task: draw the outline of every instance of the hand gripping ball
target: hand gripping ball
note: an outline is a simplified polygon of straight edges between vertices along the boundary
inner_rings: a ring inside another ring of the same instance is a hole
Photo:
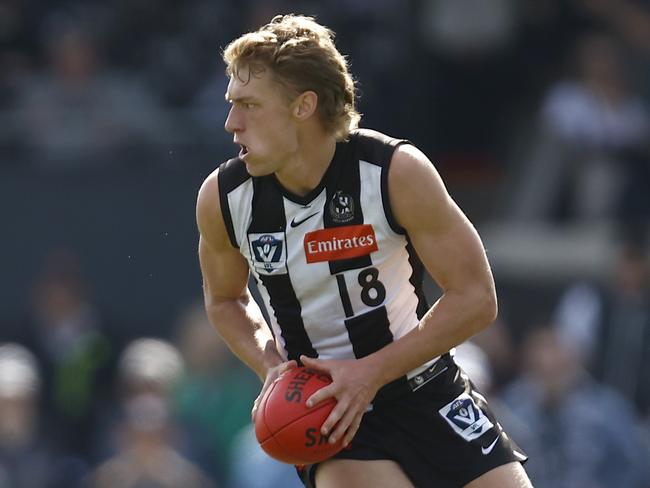
[[[342,449],[342,438],[334,444],[330,444],[327,437],[321,434],[320,428],[336,404],[336,400],[331,398],[319,403],[310,409],[306,407],[305,402],[313,393],[331,383],[331,378],[326,374],[303,366],[284,372],[266,391],[260,403],[255,419],[255,429],[257,440],[266,453],[277,460],[291,464],[300,465],[320,462],[334,455]]]

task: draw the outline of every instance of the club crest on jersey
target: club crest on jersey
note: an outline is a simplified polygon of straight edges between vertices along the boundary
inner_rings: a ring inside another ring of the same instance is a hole
[[[335,223],[347,223],[354,219],[354,199],[340,190],[337,190],[330,200],[329,207],[330,215]]]
[[[307,263],[313,263],[327,261],[333,261],[353,258],[367,255],[378,250],[377,240],[372,225],[364,224],[360,225],[345,226],[322,229],[305,234],[304,241],[304,249]]]
[[[273,274],[282,274],[287,273],[286,262],[286,242],[284,232],[276,232],[274,233],[249,233],[248,236],[252,260],[257,271],[268,275]]]
[[[479,437],[492,428],[493,424],[480,408],[476,404],[471,396],[466,393],[463,393],[451,402],[439,410],[440,415],[445,419],[458,435],[468,442]]]

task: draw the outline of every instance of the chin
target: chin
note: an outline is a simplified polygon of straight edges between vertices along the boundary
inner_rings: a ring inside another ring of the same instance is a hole
[[[262,165],[255,163],[249,160],[244,160],[245,165],[247,171],[251,176],[258,177],[266,176],[272,173],[272,171],[270,171]]]

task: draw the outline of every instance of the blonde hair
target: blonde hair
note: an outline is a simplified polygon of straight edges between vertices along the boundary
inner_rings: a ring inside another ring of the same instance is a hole
[[[245,34],[230,43],[224,51],[223,58],[227,66],[226,74],[240,78],[239,73],[243,66],[249,68],[249,75],[254,75],[269,69],[277,82],[287,89],[287,95],[294,96],[309,90],[314,91],[318,97],[317,111],[325,128],[339,140],[346,139],[352,129],[356,128],[361,117],[355,108],[355,83],[348,69],[347,59],[336,49],[333,41],[334,33],[326,27],[319,24],[311,17],[290,14],[276,16],[267,24],[261,27],[258,31]]]

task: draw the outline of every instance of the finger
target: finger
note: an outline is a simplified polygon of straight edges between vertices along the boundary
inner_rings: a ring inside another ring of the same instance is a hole
[[[343,442],[343,446],[346,447],[352,441],[356,434],[360,426],[364,413],[365,412],[359,412],[355,417],[350,426],[345,434]]]
[[[328,417],[322,425],[321,428],[321,433],[326,436],[331,434],[333,430],[341,420],[345,414],[347,410],[348,406],[347,402],[342,400],[337,403],[335,407],[330,413]]]
[[[252,412],[251,413],[253,422],[255,422],[255,418],[263,397],[271,384],[274,380],[267,378],[262,388],[260,393],[255,400],[253,404]]]
[[[329,373],[329,371],[327,367],[322,360],[311,358],[304,355],[300,355],[300,360],[305,366]]]
[[[251,417],[253,422],[255,422],[255,418],[259,407],[259,404],[261,400],[261,396],[260,394],[254,401],[251,413]]]
[[[255,421],[255,416],[264,395],[269,388],[272,383],[281,375],[285,372],[289,370],[293,369],[297,367],[297,363],[294,359],[286,362],[282,363],[275,367],[275,370],[270,370],[266,377],[260,393],[254,402],[253,407],[251,413],[253,421]]]
[[[333,383],[318,390],[314,393],[307,399],[306,404],[307,408],[311,408],[323,401],[331,397],[335,397],[336,391],[333,385]]]
[[[296,360],[291,360],[281,364],[280,373],[281,374],[289,370],[294,369],[298,367],[298,364]]]
[[[271,384],[277,380],[281,375],[288,371],[297,367],[297,363],[294,359],[290,361],[284,362],[278,365],[267,374],[265,381],[263,385],[261,395],[260,393],[260,398],[262,397],[265,391],[269,388]]]
[[[329,437],[329,442],[333,444],[343,437],[350,428],[354,428],[356,433],[356,428],[353,424],[360,412],[360,411],[357,405],[352,404],[348,406],[345,412],[341,417],[337,424],[335,424],[335,428]],[[361,415],[363,412],[361,409]]]

